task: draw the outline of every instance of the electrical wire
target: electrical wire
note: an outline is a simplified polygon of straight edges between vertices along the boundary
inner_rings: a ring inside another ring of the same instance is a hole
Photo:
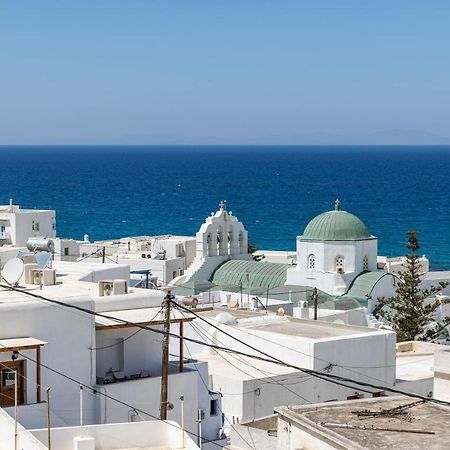
[[[183,428],[167,420],[163,420],[156,416],[146,411],[131,405],[108,394],[102,392],[97,389],[82,382],[62,372],[32,358],[24,354],[19,351],[18,354],[24,358],[31,361],[60,376],[82,387],[87,389],[96,395],[101,395],[108,399],[112,400],[121,405],[141,413],[150,417],[154,419],[165,423],[171,426],[180,430],[183,430]],[[218,444],[213,441],[208,442],[220,448],[224,447]],[[188,433],[198,438],[199,436],[195,433],[188,431]]]
[[[253,355],[250,357],[254,357],[257,359],[265,360],[270,362],[271,360],[285,366],[295,368],[309,374],[326,381],[340,385],[352,389],[356,387],[343,384],[343,382],[348,382],[358,386],[387,391],[398,394],[420,399],[429,402],[450,406],[450,402],[430,398],[386,386],[381,386],[348,378],[330,374],[321,373],[314,370],[302,368],[286,362],[274,357],[259,349],[254,347],[247,343],[233,336],[222,329],[210,323],[210,322],[193,311],[186,308],[172,301],[169,301],[178,308],[185,310],[193,314],[198,318],[207,323],[214,328],[243,345],[267,357],[268,359]],[[232,351],[242,354],[244,353],[237,350]],[[214,348],[218,347],[211,344],[207,344]],[[373,391],[364,391],[373,394]],[[359,390],[365,390],[360,388],[359,388]]]
[[[348,388],[352,390],[356,389],[355,385],[360,387],[357,389],[370,393],[374,392],[365,390],[361,386],[378,390],[382,390],[443,405],[450,406],[450,402],[430,398],[386,386],[381,386],[348,378],[330,374],[326,374],[310,369],[303,368],[283,361],[268,354],[248,344],[212,325],[208,321],[191,310],[183,308],[188,312],[203,320],[243,345],[265,356],[260,356],[212,344],[208,344],[209,347],[244,356],[263,361],[272,362],[299,370],[305,373],[328,382]],[[91,315],[101,317],[131,326],[135,326],[150,331],[179,339],[181,338],[201,345],[206,345],[198,340],[186,337],[182,337],[174,333],[166,333],[162,330],[157,329],[121,319],[100,313],[75,305],[66,303],[53,299],[49,299],[27,291],[15,288],[15,290],[31,296],[40,298],[45,301],[81,311]],[[0,284],[0,287],[11,289],[6,285]],[[171,300],[170,302],[175,304],[178,308],[181,306]],[[344,383],[352,383],[350,386]]]
[[[268,376],[266,371],[262,370],[246,361],[241,357],[241,362],[247,365],[253,369],[256,370],[266,377],[272,380],[273,384],[277,384],[286,389],[293,394],[308,404],[312,403],[311,402],[296,392],[290,389],[285,385],[284,385],[279,381],[275,379],[275,377]],[[235,365],[228,360],[222,355],[218,351],[218,355],[228,363],[255,381],[260,382],[266,384],[272,383],[269,381],[262,381],[251,375]],[[193,322],[189,322],[189,324],[204,341],[206,343],[207,343],[202,335],[198,330],[196,326]],[[224,346],[224,344],[217,339],[217,342]],[[307,381],[306,379],[302,381]]]
[[[107,349],[113,347],[117,345],[121,345],[126,341],[130,339],[142,331],[142,328],[139,328],[139,329],[120,341],[113,344],[101,347],[91,347],[90,350],[94,351]],[[150,319],[144,322],[148,323],[151,323],[161,312],[163,308],[161,307],[155,315]]]
[[[189,348],[185,342],[184,345],[195,367],[199,377],[202,383],[207,390],[208,391],[208,395],[212,398],[213,397],[208,386],[202,376],[200,370],[199,372],[197,364],[193,358]],[[253,446],[245,440],[245,438],[241,435],[237,429],[234,430],[248,446],[254,448],[254,450],[257,450],[255,446]],[[230,426],[232,426],[231,422],[229,420],[223,412],[222,408],[219,407],[219,410],[223,416]]]
[[[357,366],[346,366],[335,363],[331,361],[328,361],[313,355],[308,354],[299,350],[287,346],[275,341],[268,339],[263,336],[254,334],[249,332],[243,327],[238,330],[248,335],[281,347],[293,352],[300,354],[304,356],[311,357],[316,360],[323,362],[329,365],[335,366],[354,373],[358,375],[382,382],[386,381],[370,375],[366,374],[351,369],[358,368],[383,368],[394,367],[397,365],[389,365],[377,367]],[[213,318],[208,319],[219,324],[221,323]],[[414,362],[410,362],[411,365]]]

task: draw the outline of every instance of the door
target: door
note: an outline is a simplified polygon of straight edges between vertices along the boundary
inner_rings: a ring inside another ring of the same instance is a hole
[[[3,407],[14,406],[15,400],[15,394],[16,372],[17,374],[17,404],[24,404],[24,361],[9,361],[0,363],[0,406]]]

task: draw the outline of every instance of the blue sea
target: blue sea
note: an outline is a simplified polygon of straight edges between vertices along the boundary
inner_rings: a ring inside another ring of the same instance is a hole
[[[0,148],[1,181],[0,204],[7,204],[10,198],[25,208],[48,208],[57,210],[57,231],[59,236],[81,239],[86,232],[93,240],[135,235],[179,234],[194,235],[203,221],[212,211],[216,211],[220,200],[226,199],[230,210],[242,221],[248,230],[250,240],[257,248],[295,250],[296,236],[302,233],[309,220],[319,213],[332,209],[336,198],[341,200],[342,208],[359,216],[379,239],[379,254],[391,256],[405,253],[405,232],[413,228],[420,232],[421,252],[429,257],[433,270],[450,269],[450,147],[393,146],[373,147],[320,147],[316,146],[282,147],[245,146],[109,147],[6,147]]]

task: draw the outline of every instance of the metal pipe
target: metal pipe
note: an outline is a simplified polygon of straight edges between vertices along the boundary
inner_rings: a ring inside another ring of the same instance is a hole
[[[182,434],[181,447],[183,450],[185,447],[185,440],[184,421],[184,395],[182,395],[180,396],[181,408],[181,430]]]
[[[15,444],[15,450],[18,450],[18,416],[17,404],[18,402],[18,370],[16,369],[14,373],[15,373],[15,377],[14,398],[14,408],[15,432],[14,436]]]
[[[78,386],[80,387],[80,424],[81,434],[83,434],[83,387],[82,385]]]
[[[50,397],[49,392],[50,394],[50,388],[47,388],[46,391],[47,411],[47,438],[48,442],[47,447],[48,445],[48,450],[51,450],[51,434],[50,409]]]

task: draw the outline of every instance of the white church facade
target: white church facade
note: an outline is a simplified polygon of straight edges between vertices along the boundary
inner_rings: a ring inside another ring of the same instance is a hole
[[[394,294],[396,277],[389,273],[377,270],[377,238],[371,234],[365,224],[354,214],[341,210],[340,202],[336,199],[334,210],[323,213],[312,219],[305,229],[303,235],[297,237],[297,266],[288,269],[286,284],[313,287],[335,296],[356,294],[349,292],[359,284],[367,285],[364,295],[367,299],[376,299],[374,289],[377,296],[390,296]]]
[[[196,252],[195,257],[192,263],[188,268],[183,276],[171,281],[175,284],[192,280],[208,280],[218,266],[227,261],[234,259],[247,260],[252,261],[252,256],[248,250],[248,233],[241,222],[232,213],[227,210],[226,202],[222,201],[217,212],[213,213],[204,221],[196,235]]]

